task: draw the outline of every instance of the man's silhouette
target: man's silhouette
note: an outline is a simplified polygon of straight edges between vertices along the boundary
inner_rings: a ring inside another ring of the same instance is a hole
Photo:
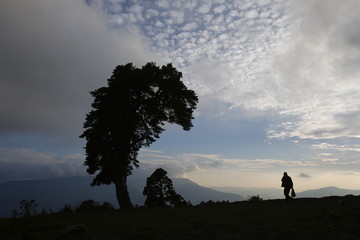
[[[290,191],[293,187],[293,183],[291,177],[290,178],[286,172],[284,172],[284,174],[281,180],[282,182],[281,188],[282,187],[284,187],[284,193],[286,200],[286,202],[292,202],[293,200],[293,198],[289,196]]]

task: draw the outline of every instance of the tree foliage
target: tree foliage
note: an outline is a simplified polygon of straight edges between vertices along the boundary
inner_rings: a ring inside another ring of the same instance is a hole
[[[147,183],[143,190],[143,194],[147,197],[145,201],[145,207],[180,207],[188,205],[188,204],[181,195],[176,193],[173,186],[172,181],[167,175],[167,172],[161,168],[157,168],[151,176],[147,178]]]
[[[139,69],[130,64],[120,65],[115,68],[112,75],[107,81],[108,85],[97,89],[90,94],[94,97],[91,111],[87,114],[83,133],[80,137],[85,138],[87,142],[85,147],[87,172],[96,175],[91,185],[109,184],[114,183],[116,187],[118,201],[121,207],[132,207],[128,194],[126,179],[132,172],[133,168],[139,166],[139,161],[137,160],[138,152],[142,147],[147,147],[156,140],[165,129],[164,126],[166,122],[180,125],[183,129],[188,131],[192,127],[193,111],[195,110],[198,99],[194,91],[188,89],[181,80],[183,74],[178,71],[170,64],[159,67],[154,63],[149,63]]]

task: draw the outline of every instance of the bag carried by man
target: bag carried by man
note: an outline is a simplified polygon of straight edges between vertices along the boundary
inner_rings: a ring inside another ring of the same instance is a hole
[[[291,197],[296,197],[296,192],[295,194],[294,188],[292,188],[291,193]]]

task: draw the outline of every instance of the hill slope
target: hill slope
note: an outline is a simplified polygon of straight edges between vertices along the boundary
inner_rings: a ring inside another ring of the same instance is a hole
[[[233,203],[226,203],[206,204],[202,206],[172,209],[168,208],[136,208],[129,211],[117,211],[113,210],[55,214],[30,218],[27,226],[22,219],[0,219],[1,240],[25,239],[67,239],[131,239],[148,240],[152,239],[165,240],[179,239],[186,240],[205,240],[214,239],[218,240],[241,239],[263,240],[282,239],[360,239],[359,217],[360,213],[359,205],[360,197],[346,196],[347,197],[305,198],[299,199],[288,205],[284,200],[244,201]]]

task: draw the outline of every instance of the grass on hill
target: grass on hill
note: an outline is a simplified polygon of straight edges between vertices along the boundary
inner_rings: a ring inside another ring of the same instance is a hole
[[[58,213],[41,216],[30,217],[25,224],[23,218],[8,219],[0,219],[0,238],[4,240],[19,239],[87,239],[95,240],[99,239],[133,239],[150,240],[195,239],[199,240],[242,239],[322,239],[360,239],[360,196],[347,196],[343,197],[329,197],[317,199],[297,199],[292,203],[287,203],[283,200],[245,201],[230,203],[209,203],[187,208],[164,208],[160,209],[138,208],[127,210],[103,210],[67,213]]]

